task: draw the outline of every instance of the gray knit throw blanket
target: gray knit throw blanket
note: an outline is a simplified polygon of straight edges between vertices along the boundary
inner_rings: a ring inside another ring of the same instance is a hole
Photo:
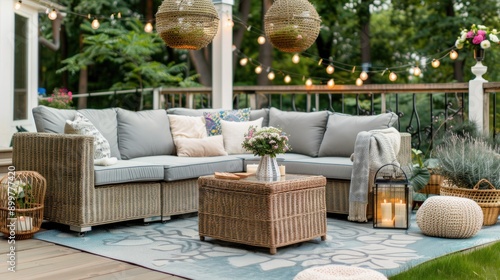
[[[353,167],[351,177],[349,200],[349,212],[348,221],[367,222],[366,212],[368,201],[368,191],[372,188],[375,172],[384,164],[392,163],[398,166],[397,157],[400,147],[400,134],[395,128],[391,127],[386,129],[366,131],[358,133],[355,144],[354,152],[350,159],[353,160]]]

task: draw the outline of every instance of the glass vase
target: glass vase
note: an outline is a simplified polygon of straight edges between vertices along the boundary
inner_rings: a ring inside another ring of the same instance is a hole
[[[477,61],[483,61],[485,55],[485,51],[484,49],[480,47],[476,47],[475,49],[474,47],[474,59]]]
[[[260,158],[260,160],[256,173],[256,177],[259,179],[266,180],[279,179],[281,175],[279,167],[277,163],[276,157],[272,157],[269,155],[265,155]]]

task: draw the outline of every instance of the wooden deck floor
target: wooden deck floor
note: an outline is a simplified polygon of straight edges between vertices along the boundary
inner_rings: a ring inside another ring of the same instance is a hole
[[[163,273],[127,263],[84,252],[74,249],[35,239],[21,240],[15,242],[16,269],[15,273],[8,270],[9,265],[7,264],[9,249],[10,246],[5,238],[0,236],[0,279],[4,280],[41,279],[119,279],[141,279],[148,280],[159,279],[178,280],[185,279],[179,277]]]

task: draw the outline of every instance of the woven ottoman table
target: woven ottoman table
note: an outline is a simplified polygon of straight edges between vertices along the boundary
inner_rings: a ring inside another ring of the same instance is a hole
[[[295,276],[293,280],[336,280],[334,279],[343,280],[385,280],[388,278],[380,272],[369,269],[358,267],[339,265],[326,265],[324,266],[320,266],[309,268],[300,272]]]
[[[423,234],[430,236],[449,238],[469,238],[475,235],[481,229],[483,221],[483,214],[479,205],[473,200],[465,198],[449,196],[435,196],[427,199],[418,210],[416,214],[416,221]]]
[[[312,176],[288,174],[275,181],[262,181],[253,176],[239,180],[219,179],[212,176],[203,176],[198,179],[199,195],[199,234],[202,241],[209,237],[226,241],[262,247],[270,248],[270,254],[275,254],[280,247],[321,237],[321,241],[326,239],[326,207],[325,192],[326,178],[322,176]]]

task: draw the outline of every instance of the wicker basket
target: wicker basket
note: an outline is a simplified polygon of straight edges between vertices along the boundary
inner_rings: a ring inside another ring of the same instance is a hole
[[[452,184],[445,179],[441,187],[440,192],[441,195],[463,197],[471,199],[477,202],[483,211],[484,218],[483,225],[493,225],[497,222],[500,212],[500,190],[495,189],[495,188],[487,179],[481,179],[472,189],[460,188]],[[489,184],[490,189],[479,189],[479,186],[483,183]]]
[[[425,187],[417,192],[429,195],[431,194],[438,195],[440,194],[440,189],[443,182],[444,177],[442,175],[436,174],[432,174],[431,172],[431,176],[428,183]]]
[[[319,33],[321,20],[313,5],[306,0],[276,0],[266,13],[264,20],[265,28],[265,32],[272,45],[283,52],[300,52],[309,48],[315,41]]]
[[[156,27],[157,31],[167,46],[172,48],[193,50],[197,50],[206,47],[213,39],[218,32],[219,16],[211,0],[182,0],[178,1],[174,0],[164,0],[160,6],[156,15]]]
[[[46,179],[38,173],[33,171],[14,171],[0,179],[0,232],[4,234],[8,239],[12,237],[18,240],[33,238],[34,233],[38,232],[41,226],[43,220],[44,200],[46,188]],[[16,181],[24,184],[22,195],[17,187]],[[11,202],[16,201],[15,205]],[[9,206],[9,200],[11,203]]]

